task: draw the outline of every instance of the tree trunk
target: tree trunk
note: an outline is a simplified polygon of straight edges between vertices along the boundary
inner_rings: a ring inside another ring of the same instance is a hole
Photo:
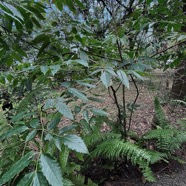
[[[180,63],[180,64],[176,69],[174,76],[173,84],[172,87],[171,94],[174,99],[177,99],[184,100],[185,97],[186,99],[186,60],[185,60]]]
[[[177,99],[184,100],[186,97],[186,60],[183,60],[180,64],[176,69],[174,76],[172,88],[171,92],[172,98]],[[182,0],[183,4],[183,13],[186,17],[186,0]],[[186,33],[186,27],[185,22],[181,29],[181,30],[183,30],[181,31]]]

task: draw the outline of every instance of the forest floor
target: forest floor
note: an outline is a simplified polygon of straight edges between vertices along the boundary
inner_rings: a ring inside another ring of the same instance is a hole
[[[186,119],[186,107],[177,103],[170,99],[169,93],[172,85],[172,81],[169,77],[169,87],[166,87],[166,79],[162,72],[159,72],[142,82],[138,82],[139,96],[136,103],[140,106],[134,112],[132,119],[131,126],[131,130],[136,132],[138,135],[142,135],[148,131],[152,128],[152,120],[155,112],[154,109],[154,98],[158,97],[167,118],[171,125],[178,126],[182,119]],[[158,164],[156,164],[151,167],[153,171],[157,181],[154,183],[149,183],[145,181],[143,177],[138,168],[133,166],[129,164],[128,165],[124,164],[117,169],[110,173],[108,178],[107,173],[102,172],[103,170],[99,170],[99,166],[90,171],[91,179],[100,179],[100,175],[103,175],[103,179],[104,179],[107,180],[103,182],[102,186],[186,186],[186,164],[181,164],[176,161],[170,161],[169,163],[165,163],[161,162]],[[116,121],[117,119],[117,109],[112,96],[111,92],[107,91],[104,86],[100,84],[98,88],[90,90],[90,95],[96,94],[104,102],[91,102],[90,104],[97,108],[105,108],[108,113],[111,120]],[[130,85],[130,89],[126,91],[126,103],[133,103],[136,95],[136,91],[135,87],[131,81]],[[186,161],[186,144],[177,152],[178,157]],[[122,102],[122,92],[120,87],[117,92],[118,102]],[[106,124],[102,130],[102,132],[110,130]],[[63,126],[69,124],[69,120],[63,121]],[[117,88],[118,84],[114,84],[114,87]],[[77,101],[75,104],[78,105]]]
[[[152,121],[154,114],[154,97],[157,96],[160,101],[167,118],[173,126],[174,125],[179,126],[181,119],[186,118],[186,108],[182,105],[178,104],[173,101],[170,101],[169,94],[170,88],[165,88],[165,81],[164,77],[159,77],[147,80],[143,83],[138,83],[139,92],[140,92],[137,102],[139,106],[137,110],[134,112],[131,124],[131,129],[140,135],[142,135],[149,130],[152,126]],[[175,161],[172,161],[168,163],[162,163],[162,162],[151,167],[158,182],[152,183],[146,183],[138,169],[133,167],[129,165],[124,165],[117,170],[112,174],[111,173],[110,179],[103,184],[105,186],[186,186],[186,164],[181,164]],[[104,90],[104,87],[100,88],[100,90],[96,89],[96,93],[100,92],[100,98],[104,99],[104,103],[97,103],[96,107],[100,107],[101,108],[106,107],[111,117],[116,117],[116,113],[117,109],[115,107],[114,102],[109,93]],[[127,102],[132,103],[136,95],[135,86],[131,85],[130,89],[126,91]],[[184,160],[186,160],[186,145],[183,145],[181,150],[177,151],[177,155]],[[118,97],[121,98],[121,92],[119,89],[118,93]],[[171,87],[171,81],[169,86]]]

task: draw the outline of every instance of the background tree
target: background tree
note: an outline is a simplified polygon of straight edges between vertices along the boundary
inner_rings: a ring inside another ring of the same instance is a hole
[[[176,69],[176,71],[174,75],[174,79],[171,92],[173,98],[175,99],[179,99],[184,100],[186,96],[186,66],[185,55],[185,51],[186,50],[182,49],[183,51],[180,57],[180,63]],[[186,12],[186,1],[183,1],[183,14],[185,18]],[[185,20],[184,22],[183,20],[183,25],[181,30],[184,34],[186,31]]]

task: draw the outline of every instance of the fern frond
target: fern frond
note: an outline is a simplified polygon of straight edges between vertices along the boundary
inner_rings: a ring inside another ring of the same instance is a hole
[[[139,166],[144,177],[150,182],[155,182],[156,180],[151,169],[148,164],[144,163],[146,164],[142,163],[139,165]]]
[[[139,164],[137,163],[143,161],[151,163],[152,162],[152,158],[154,155],[154,153],[152,157],[152,152],[149,152],[148,150],[140,148],[140,147],[134,144],[129,142],[125,142],[119,139],[113,139],[102,142],[99,146],[98,144],[97,148],[92,152],[93,157],[94,156],[103,156],[109,159],[113,160],[121,158],[125,158],[125,157],[129,160],[134,164]],[[158,159],[162,159],[161,155]],[[159,153],[157,153],[157,155],[158,156]],[[156,156],[156,160],[157,158]]]
[[[169,124],[168,120],[167,120],[164,112],[159,101],[157,97],[155,97],[154,102],[155,112],[155,116],[158,121],[158,125],[159,123],[160,127],[165,128],[169,126]]]
[[[87,146],[94,146],[99,143],[106,140],[113,139],[119,139],[122,137],[120,136],[122,135],[111,132],[103,133],[99,132],[95,132],[95,133],[88,135],[87,134],[84,138],[84,140]]]
[[[151,140],[155,139],[156,141],[156,145],[157,149],[163,152],[172,153],[177,149],[179,149],[182,143],[185,142],[186,142],[186,132],[184,132],[174,129],[169,129],[171,128],[166,129],[158,128],[159,129],[152,130],[147,133],[144,137],[144,139]]]
[[[120,139],[111,139],[106,141],[105,141],[98,145],[96,149],[92,152],[92,156],[96,157],[97,156],[102,156],[109,159],[114,160],[116,160],[120,158],[125,158],[129,160],[135,165],[139,165],[145,178],[149,181],[155,181],[155,179],[149,165],[150,164],[154,163],[160,160],[164,160],[165,157],[166,159],[166,154],[148,150],[141,148],[138,146],[130,142],[125,142]]]
[[[75,186],[81,186],[86,184],[84,183],[85,181],[85,177],[79,174],[77,175],[71,176],[70,179],[72,183],[74,183]],[[89,186],[99,186],[93,182],[89,179],[88,178],[88,183],[85,185]]]

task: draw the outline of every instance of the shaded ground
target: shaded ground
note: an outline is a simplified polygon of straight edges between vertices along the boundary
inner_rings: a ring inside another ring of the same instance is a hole
[[[175,104],[175,102],[170,101],[168,93],[170,89],[166,88],[165,85],[166,82],[161,79],[164,77],[157,77],[154,81],[148,80],[143,83],[139,83],[139,91],[140,93],[137,102],[139,104],[139,108],[135,112],[132,119],[131,129],[135,131],[140,135],[141,135],[148,131],[151,127],[152,119],[154,115],[154,97],[157,96],[162,104],[164,110],[168,119],[172,125],[178,125],[181,119],[186,117],[186,109],[183,105]],[[127,165],[124,165],[118,169],[115,173],[111,174],[109,181],[105,182],[104,186],[186,186],[186,165],[174,161],[167,164],[161,163],[152,167],[154,174],[157,179],[157,183],[145,183],[141,174],[140,171],[131,167],[124,167]],[[101,94],[100,98],[104,99],[105,102],[100,105],[99,103],[94,103],[96,107],[101,108],[106,107],[112,119],[116,119],[117,109],[115,106],[114,102],[109,93],[105,91],[104,87],[100,86],[100,90],[96,89],[96,93],[100,93]],[[127,98],[127,102],[133,102],[136,95],[135,87],[132,84],[130,88],[126,94]],[[186,160],[186,146],[183,146],[181,150],[177,153],[179,157]],[[120,90],[118,92],[118,96],[122,98]]]

